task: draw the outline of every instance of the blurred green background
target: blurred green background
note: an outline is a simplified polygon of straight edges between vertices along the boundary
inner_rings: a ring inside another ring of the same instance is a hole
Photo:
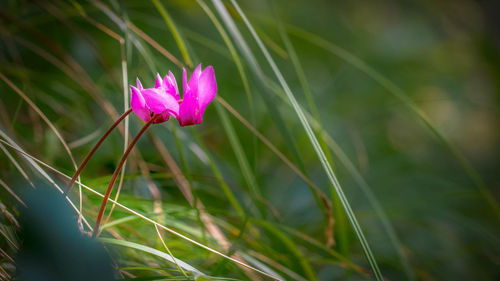
[[[47,181],[47,177],[10,145],[15,145],[70,177],[76,171],[61,141],[66,142],[77,165],[127,105],[128,87],[138,76],[145,87],[152,87],[157,72],[163,76],[171,69],[181,87],[182,65],[191,70],[200,63],[214,66],[218,84],[218,98],[207,108],[202,125],[180,128],[175,120],[151,127],[129,159],[118,202],[213,249],[240,257],[245,263],[285,280],[369,280],[374,278],[360,243],[344,212],[314,148],[284,90],[240,13],[239,7],[264,44],[307,117],[360,224],[384,277],[389,280],[498,280],[500,276],[499,206],[500,126],[500,47],[498,5],[495,1],[281,1],[221,1],[59,1],[3,1],[0,5],[0,122],[1,136],[0,176],[1,223],[1,276],[14,276],[16,247],[23,246],[15,220],[21,208],[14,195],[30,188],[25,179]],[[175,264],[151,252],[151,248],[168,253],[154,226],[116,206],[102,234],[121,277],[133,280],[172,280],[200,278],[253,280],[265,277],[167,232],[161,234],[172,255],[203,273],[183,272]],[[143,123],[132,114],[121,132],[113,132],[82,173],[82,183],[103,193],[124,149],[124,131],[134,137]],[[82,206],[84,217],[93,225],[101,198],[83,189]],[[66,179],[47,169],[48,176],[64,187]],[[222,231],[229,246],[213,233],[213,226]],[[75,187],[70,197],[79,208],[79,193]],[[60,140],[47,120],[60,132]]]

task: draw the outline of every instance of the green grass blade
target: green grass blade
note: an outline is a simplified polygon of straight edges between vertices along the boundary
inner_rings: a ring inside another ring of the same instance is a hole
[[[326,246],[322,242],[318,241],[313,238],[302,233],[292,228],[282,225],[275,224],[276,227],[281,229],[291,235],[307,243],[308,245],[307,247],[310,251],[310,247],[312,246],[325,252],[340,262],[345,264],[348,267],[364,276],[368,275],[363,270],[363,268],[351,262],[348,258],[344,256],[340,253]]]
[[[241,252],[238,252],[238,255],[242,256],[246,260],[250,262],[251,264],[264,271],[275,276],[281,280],[285,280],[282,276],[265,264],[253,257]],[[306,280],[301,276],[288,269],[287,268],[289,274],[294,274],[288,276],[293,276],[295,280],[300,281]]]
[[[217,18],[203,0],[197,0],[199,5],[207,15],[214,25],[222,38],[226,46],[237,69],[245,91],[247,98],[249,107],[251,123],[256,125],[256,120],[254,104],[253,97],[250,88],[247,76],[241,60],[236,50],[229,37]],[[252,136],[252,142],[254,159],[253,160],[255,166],[257,162],[257,141],[255,136]]]
[[[182,28],[183,33],[188,41],[194,42],[199,44],[216,53],[220,56],[230,60],[232,59],[231,55],[227,53],[227,51],[222,44],[213,40],[194,30],[184,27]]]
[[[382,281],[383,279],[382,275],[369,245],[350,205],[324,153],[315,135],[302,110],[281,73],[274,61],[239,6],[234,0],[231,1],[231,2],[240,16],[241,16],[256,42],[263,53],[280,83],[292,105],[312,144],[330,181],[332,184],[334,189],[331,193],[336,192],[352,226],[360,242],[374,275],[378,281]],[[215,1],[220,3],[220,0],[213,0]]]
[[[298,261],[305,276],[309,280],[318,280],[316,275],[309,262],[291,239],[288,237],[277,228],[267,221],[252,219],[251,222],[258,225],[269,232],[274,236],[282,243],[283,243],[290,252]]]
[[[330,151],[324,139],[320,133],[323,127],[321,121],[320,115],[315,103],[311,90],[304,71],[297,55],[295,49],[290,41],[282,24],[280,19],[276,19],[280,35],[284,43],[298,77],[310,110],[314,119],[317,120],[319,127],[315,133],[320,136],[318,140],[325,154],[327,160],[333,167],[333,163]],[[339,251],[346,256],[348,251],[348,233],[346,216],[342,209],[339,197],[335,194],[332,199],[333,203],[333,215],[335,219],[335,229]]]
[[[242,218],[246,216],[246,214],[233,193],[227,184],[224,180],[222,174],[220,170],[213,159],[213,157],[205,146],[201,141],[197,133],[193,128],[192,133],[201,149],[203,150],[208,159],[209,165],[213,173],[220,185],[224,193],[235,210],[238,215]]]
[[[171,31],[174,38],[179,48],[185,62],[189,67],[193,67],[193,63],[190,57],[185,43],[181,35],[174,22],[164,7],[159,0],[151,0],[165,21],[167,25]]]
[[[323,136],[329,146],[352,176],[367,198],[375,212],[376,216],[380,219],[383,228],[389,238],[389,240],[395,249],[400,259],[402,265],[407,276],[408,280],[416,280],[416,276],[407,256],[404,252],[403,244],[399,238],[392,224],[386,214],[382,206],[370,187],[356,167],[338,144],[328,135],[323,130],[322,132]]]
[[[241,79],[243,84],[244,89],[248,99],[249,103],[250,112],[254,115],[254,106],[253,99],[247,77],[242,63],[238,55],[236,50],[229,37],[218,20],[213,13],[209,8],[204,2],[203,0],[197,0],[198,3],[210,19],[218,31],[227,47],[236,66]],[[252,114],[253,118],[255,118]]]
[[[170,126],[171,130],[173,133],[175,140],[176,146],[184,176],[185,176],[190,185],[192,181],[191,176],[188,172],[189,170],[184,155],[182,144],[177,132],[177,126],[174,124],[170,124],[173,126]]]
[[[227,114],[224,108],[220,104],[216,102],[215,104],[216,110],[222,122],[223,126],[236,157],[244,178],[250,190],[256,198],[262,198],[260,190],[257,184],[255,175],[253,174],[242,146]],[[265,215],[265,210],[262,204],[258,203],[257,206],[259,209],[261,215]]]
[[[110,238],[98,238],[98,240],[106,244],[122,246],[142,251],[156,256],[166,260],[174,264],[179,266],[185,270],[193,274],[195,279],[199,276],[204,276],[205,274],[200,271],[192,266],[186,263],[185,262],[174,257],[169,254],[144,245],[128,241],[121,240]]]

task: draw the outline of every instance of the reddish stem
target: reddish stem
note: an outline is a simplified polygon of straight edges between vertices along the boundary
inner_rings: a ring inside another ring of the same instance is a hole
[[[66,188],[66,195],[70,191],[76,180],[92,156],[96,151],[98,148],[102,143],[108,136],[126,116],[132,112],[132,109],[130,108],[116,121],[100,139],[92,149],[78,168],[71,180],[68,184]]]
[[[99,232],[99,228],[105,209],[106,205],[111,193],[112,188],[122,167],[124,164],[126,159],[130,153],[132,149],[139,139],[140,137],[146,130],[155,120],[159,115],[155,115],[151,120],[146,123],[127,148],[114,172],[110,181],[100,207],[100,209],[96,220],[96,224],[93,231],[92,237],[96,237]]]

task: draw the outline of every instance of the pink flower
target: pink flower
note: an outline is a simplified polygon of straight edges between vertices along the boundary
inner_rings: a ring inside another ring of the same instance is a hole
[[[202,71],[201,63],[196,69],[187,83],[187,72],[183,68],[183,98],[181,101],[177,84],[174,75],[170,72],[162,79],[158,73],[154,88],[143,89],[139,79],[137,79],[137,87],[130,86],[131,92],[131,106],[134,113],[139,117],[146,122],[150,121],[153,116],[160,115],[153,123],[166,122],[171,115],[176,118],[181,126],[187,126],[201,123],[204,112],[206,108],[212,101],[216,95],[217,89],[215,74],[212,66],[207,67]]]
[[[185,69],[183,69],[183,99],[180,105],[177,119],[181,127],[182,126],[187,126],[201,123],[204,112],[206,108],[212,101],[216,95],[217,89],[215,74],[212,66],[208,66],[202,72],[200,63],[193,73],[188,84],[187,79],[187,74]]]
[[[137,87],[130,85],[131,95],[131,106],[134,113],[140,118],[146,122],[149,122],[154,115],[161,115],[157,117],[153,123],[161,123],[167,121],[171,115],[177,118],[179,111],[179,101],[178,103],[179,95],[178,90],[175,91],[177,87],[174,76],[170,73],[162,80],[158,73],[155,88],[150,88],[144,89],[139,79],[137,77]]]

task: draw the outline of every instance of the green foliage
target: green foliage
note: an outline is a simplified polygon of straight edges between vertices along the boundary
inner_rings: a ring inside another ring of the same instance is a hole
[[[6,1],[0,4],[0,238],[0,280],[15,276],[15,254],[22,245],[18,221],[24,190],[36,187],[39,180],[60,191],[97,140],[128,106],[128,87],[138,76],[145,85],[152,85],[157,72],[164,76],[171,69],[181,87],[182,66],[190,72],[199,64],[215,66],[219,95],[207,109],[201,125],[180,128],[175,119],[151,127],[131,154],[106,210],[99,240],[105,244],[124,280],[338,280],[498,280],[499,234],[498,175],[500,140],[499,124],[500,58],[491,8],[470,0],[415,3],[377,0],[368,2],[276,0],[262,1],[174,1],[58,0],[54,1]],[[68,194],[74,217],[83,232],[91,232],[106,186],[126,146],[144,124],[132,114],[103,144],[81,174],[81,186]]]

